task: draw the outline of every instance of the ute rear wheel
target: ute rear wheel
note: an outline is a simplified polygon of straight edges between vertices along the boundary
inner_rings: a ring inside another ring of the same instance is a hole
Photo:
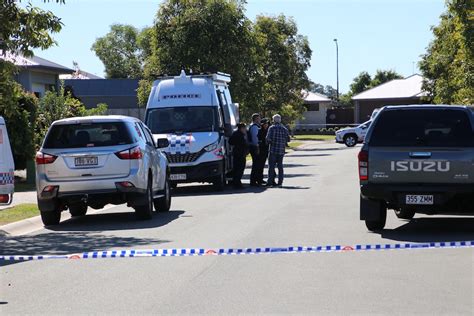
[[[403,219],[409,220],[413,218],[415,214],[415,212],[414,210],[406,209],[398,209],[394,211],[396,212],[395,213],[398,218]]]
[[[360,218],[365,221],[366,226],[369,230],[374,232],[382,230],[385,227],[387,214],[387,206],[384,201],[363,199],[361,195],[360,202]]]
[[[371,231],[379,231],[384,229],[386,222],[387,210],[388,209],[384,208],[380,210],[380,218],[377,220],[365,220],[366,227]]]
[[[344,143],[347,147],[354,147],[356,145],[358,140],[356,135],[354,134],[347,134],[349,135],[345,135],[343,139]]]

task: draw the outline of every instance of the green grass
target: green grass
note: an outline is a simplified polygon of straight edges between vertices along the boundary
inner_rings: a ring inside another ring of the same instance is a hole
[[[36,204],[19,204],[19,205],[8,208],[0,211],[0,225],[3,225],[39,215],[38,208]]]
[[[294,138],[295,140],[299,140],[318,141],[326,141],[331,140],[331,141],[335,139],[335,136],[333,135],[295,135]]]
[[[293,141],[289,143],[288,142],[288,146],[290,149],[294,149],[304,144],[302,143],[304,142],[298,141]]]

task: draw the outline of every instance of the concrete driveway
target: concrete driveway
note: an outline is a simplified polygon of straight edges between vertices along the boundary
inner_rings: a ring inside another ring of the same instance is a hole
[[[0,314],[13,314],[243,314],[281,313],[290,314],[418,314],[473,315],[474,309],[474,248],[457,249],[424,249],[354,252],[185,257],[124,258],[69,260],[62,259],[24,262],[4,262],[0,272]],[[287,156],[285,161],[287,176],[284,188],[255,188],[238,191],[229,190],[216,194],[207,186],[188,186],[176,189],[171,212],[156,215],[151,221],[137,222],[131,209],[121,206],[81,218],[68,220],[51,229],[43,229],[26,235],[1,237],[0,254],[64,254],[98,250],[123,249],[269,247],[370,244],[407,242],[412,243],[443,241],[474,240],[474,218],[417,216],[412,222],[398,220],[392,212],[383,233],[369,233],[358,217],[357,148],[349,149],[339,144],[309,145]]]

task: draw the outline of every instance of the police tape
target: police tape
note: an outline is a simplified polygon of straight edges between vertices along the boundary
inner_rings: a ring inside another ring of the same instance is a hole
[[[450,242],[409,243],[385,244],[360,244],[351,246],[349,245],[344,246],[340,245],[316,246],[303,247],[299,246],[295,247],[277,247],[255,248],[218,248],[214,249],[204,248],[188,248],[166,249],[134,250],[117,250],[86,252],[73,254],[51,255],[0,255],[0,260],[7,261],[25,261],[55,259],[89,259],[112,258],[158,257],[174,257],[197,256],[215,256],[238,255],[276,254],[293,253],[322,253],[337,252],[341,253],[348,252],[375,251],[402,250],[437,249],[446,248],[474,248],[474,241],[454,241]]]

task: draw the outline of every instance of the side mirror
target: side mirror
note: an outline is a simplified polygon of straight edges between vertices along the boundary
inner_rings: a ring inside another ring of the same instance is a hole
[[[231,124],[225,124],[223,130],[224,135],[227,137],[228,137],[232,136],[233,132],[233,129]]]
[[[170,144],[168,139],[166,138],[159,138],[157,141],[157,146],[155,147],[160,148],[167,148]]]

